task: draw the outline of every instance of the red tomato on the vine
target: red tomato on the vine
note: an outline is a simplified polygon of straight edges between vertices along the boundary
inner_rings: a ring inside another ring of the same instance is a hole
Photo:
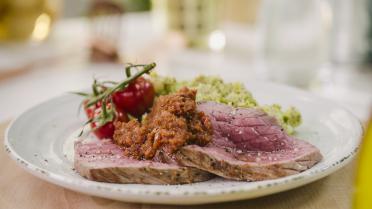
[[[90,119],[94,118],[96,113],[97,109],[101,108],[101,102],[97,102],[97,103],[88,107],[87,106],[87,102],[88,104],[89,100],[85,100],[83,103],[84,110],[88,119]]]
[[[149,110],[153,103],[155,96],[155,91],[152,83],[144,78],[140,77],[131,83],[124,89],[116,92],[112,94],[112,98],[114,103],[117,108],[122,110],[136,117],[139,117]]]
[[[108,111],[107,115],[108,114],[114,114],[113,119],[112,121],[109,121],[104,124],[99,124],[99,122],[94,121],[90,123],[91,128],[93,129],[93,133],[100,139],[112,139],[115,129],[114,125],[114,121],[128,122],[129,120],[127,113],[124,112],[120,110],[114,110],[116,111]],[[100,102],[96,103],[96,104],[89,107],[86,106],[88,100],[84,101],[84,109],[88,119],[96,119],[100,117],[102,117],[102,103]],[[109,110],[111,110],[112,106],[111,103],[107,103],[105,107]]]
[[[93,133],[98,137],[96,138],[103,139],[112,139],[115,129],[113,122],[111,121],[112,122],[107,122],[107,123],[98,127],[98,124],[94,122],[91,123],[91,128],[93,129]]]

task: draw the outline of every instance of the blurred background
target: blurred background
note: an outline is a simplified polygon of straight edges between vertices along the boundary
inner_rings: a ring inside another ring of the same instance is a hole
[[[350,110],[367,126],[372,110],[372,0],[160,0],[0,0],[0,121],[6,121],[33,105],[64,92],[85,88],[91,84],[93,77],[117,80],[123,78],[123,63],[146,63],[154,61],[158,64],[157,71],[161,74],[169,74],[184,78],[189,78],[198,74],[218,75],[227,80],[237,80],[245,82],[252,80],[266,80],[282,83],[304,89],[316,94],[330,99]],[[372,153],[372,148],[367,153]]]
[[[372,67],[369,66],[372,61],[372,2],[367,0],[216,0],[10,0],[0,0],[0,93],[1,97],[0,110],[0,120],[7,120],[32,105],[59,93],[88,86],[93,76],[103,76],[111,79],[120,79],[123,62],[144,63],[152,61],[157,62],[160,73],[171,74],[181,77],[190,77],[200,73],[220,75],[228,80],[269,80],[295,86],[335,100],[353,112],[363,121],[368,121],[370,115],[372,100]]]

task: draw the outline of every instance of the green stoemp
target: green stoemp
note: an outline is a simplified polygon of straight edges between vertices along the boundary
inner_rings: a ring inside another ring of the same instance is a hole
[[[197,91],[197,101],[213,101],[229,105],[234,107],[257,108],[261,108],[268,114],[276,118],[280,125],[285,129],[288,134],[293,134],[295,130],[301,123],[301,113],[294,107],[290,107],[283,111],[281,106],[277,104],[267,105],[259,105],[250,92],[246,89],[242,83],[236,82],[226,83],[220,77],[214,76],[199,76],[192,80],[188,81],[178,81],[173,77],[168,77],[160,76],[155,73],[151,73],[151,78],[157,95],[163,95],[175,92],[179,89],[184,86],[198,90]]]

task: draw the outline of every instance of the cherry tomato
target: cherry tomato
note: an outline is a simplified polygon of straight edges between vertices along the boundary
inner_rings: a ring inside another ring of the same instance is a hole
[[[115,130],[114,123],[113,121],[109,122],[108,122],[102,126],[98,127],[98,124],[94,122],[91,123],[91,128],[96,130],[93,131],[93,133],[100,139],[113,139],[113,135]],[[128,115],[124,112],[117,112],[117,115],[116,115],[114,120],[116,121],[117,120],[123,122],[128,122],[129,120]]]
[[[113,101],[117,108],[118,108],[136,117],[139,117],[147,111],[152,106],[155,96],[155,91],[153,86],[151,82],[142,77],[140,77],[128,85],[125,89],[115,92],[112,96]]]
[[[84,100],[83,104],[84,110],[88,119],[91,119],[95,117],[96,114],[97,116],[97,110],[98,112],[101,107],[101,102],[97,102],[97,103],[91,106],[87,107],[88,100]]]
[[[98,128],[98,124],[94,122],[92,122],[91,125],[92,129],[94,129],[93,133],[100,139],[112,139],[115,129],[113,122],[108,122],[105,124],[99,127]]]
[[[88,100],[85,100],[83,103],[84,110],[86,115],[88,119],[90,119],[94,117],[95,106],[94,105],[89,107],[87,107]]]
[[[126,112],[123,112],[121,109],[120,111],[117,107],[116,113],[115,120],[117,120],[121,122],[128,122],[129,120],[129,118]]]
[[[109,122],[107,122],[103,125],[101,125],[96,122],[91,122],[90,125],[93,130],[94,130],[93,133],[100,139],[112,139],[113,137],[114,132],[115,128],[112,121]],[[99,102],[96,104],[89,107],[86,106],[88,100],[84,101],[84,109],[88,119],[91,119],[98,118],[102,112],[102,104],[103,103]],[[106,114],[114,114],[114,120],[117,120],[123,122],[128,122],[129,120],[128,114],[120,110],[116,110],[115,112],[109,112]],[[106,108],[110,110],[112,106],[109,102],[107,105],[106,103]]]

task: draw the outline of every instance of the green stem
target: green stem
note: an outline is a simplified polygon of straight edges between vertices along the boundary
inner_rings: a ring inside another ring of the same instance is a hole
[[[118,90],[120,90],[124,88],[130,83],[144,74],[145,74],[149,73],[152,69],[156,67],[156,63],[150,63],[152,64],[144,65],[142,70],[137,72],[137,73],[130,77],[125,80],[121,83],[112,88],[108,88],[105,92],[101,94],[97,97],[91,101],[87,104],[88,107],[96,103],[101,100],[102,100],[110,95],[114,92]],[[137,65],[132,65],[132,67],[135,66]]]
[[[111,81],[103,81],[103,83],[102,81],[100,85],[102,85],[102,83],[104,87],[104,84],[111,84],[117,85],[118,83],[119,82]]]
[[[130,63],[129,63],[127,67],[125,68],[125,72],[127,77],[131,77],[131,70],[134,66],[135,68],[138,67],[143,67],[147,66],[143,64],[138,64],[134,65]]]
[[[127,78],[131,77],[131,71],[132,65],[128,66],[125,68],[125,71]]]
[[[144,74],[145,74],[149,73],[152,69],[156,67],[156,63],[153,63],[143,66],[143,70],[139,71],[131,77],[121,83],[112,89],[112,91],[108,94],[110,94],[117,90],[122,89],[127,85],[136,79]],[[137,65],[133,65],[134,68]]]
[[[94,80],[94,82],[92,86],[93,94],[95,96],[97,96],[99,93],[97,89],[97,80]]]
[[[105,100],[102,100],[102,104],[101,107],[102,105],[102,110],[103,118],[107,118],[107,111],[106,104]]]

